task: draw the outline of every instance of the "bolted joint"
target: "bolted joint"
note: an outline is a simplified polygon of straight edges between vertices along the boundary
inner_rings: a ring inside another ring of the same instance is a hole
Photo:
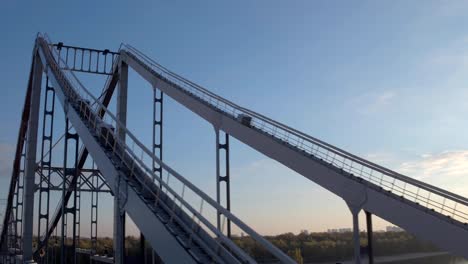
[[[227,143],[219,143],[218,146],[219,149],[223,149],[228,150],[229,146],[229,144]]]
[[[71,139],[78,140],[78,134],[76,133],[72,133],[66,132],[65,138],[67,139]]]
[[[229,176],[219,176],[218,179],[219,182],[228,182],[229,180]]]
[[[75,213],[75,209],[77,208],[73,207],[65,207],[64,213],[66,214],[71,213],[69,214],[73,214]]]

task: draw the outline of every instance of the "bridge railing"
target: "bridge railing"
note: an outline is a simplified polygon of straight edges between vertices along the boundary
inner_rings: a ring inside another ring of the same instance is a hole
[[[451,219],[464,223],[468,223],[468,199],[458,195],[403,175],[368,161],[280,123],[262,115],[237,105],[182,77],[172,72],[127,43],[123,48],[129,55],[149,68],[155,74],[192,96],[197,98],[212,107],[241,122],[241,118],[246,116],[250,118],[249,126],[273,137],[282,143],[305,154],[334,166],[354,176],[379,186],[384,190],[395,194],[425,207],[429,210],[438,212]]]
[[[230,252],[250,262],[256,262],[243,251],[229,238],[224,235],[223,231],[214,226],[214,221],[217,211],[222,215],[224,224],[228,218],[237,230],[251,237],[262,247],[283,263],[294,263],[287,255],[272,244],[198,188],[164,163],[149,150],[95,97],[81,83],[71,70],[58,68],[55,59],[61,59],[58,55],[54,53],[54,49],[49,49],[47,38],[37,38],[43,49],[47,49],[53,62],[49,65],[64,83],[63,88],[69,102],[79,103],[80,107],[79,111],[94,131],[101,133],[103,127],[107,127],[103,136],[107,146],[112,148],[113,154],[123,157],[124,152],[134,157],[130,161],[124,160],[127,166],[132,168],[129,177],[134,177],[144,186],[152,185],[155,180],[161,187],[151,193],[156,203],[160,201],[160,192],[163,191],[173,199],[173,205],[182,208],[187,214],[192,216],[193,224],[190,228],[190,234],[194,234],[195,230],[200,227],[213,237],[217,247],[227,248]],[[96,114],[88,111],[96,104],[107,113],[101,120]],[[153,161],[162,167],[164,178],[156,177],[152,169]],[[146,177],[140,178],[136,176],[134,168],[138,167],[145,172]],[[121,130],[125,135],[125,142],[121,140],[117,134]],[[176,208],[169,208],[172,217],[176,215]],[[116,132],[108,128],[117,128]],[[196,239],[192,235],[190,239]]]

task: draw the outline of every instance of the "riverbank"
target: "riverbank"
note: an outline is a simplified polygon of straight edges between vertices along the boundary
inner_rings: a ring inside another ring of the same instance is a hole
[[[383,264],[390,263],[413,264],[425,263],[426,264],[468,264],[468,261],[461,258],[453,257],[447,252],[420,252],[418,253],[412,253],[404,254],[389,256],[380,256],[375,258],[375,263]],[[304,263],[307,264],[354,264],[354,260],[348,260],[346,261],[320,262],[316,262]],[[363,257],[362,264],[368,264],[368,259]]]

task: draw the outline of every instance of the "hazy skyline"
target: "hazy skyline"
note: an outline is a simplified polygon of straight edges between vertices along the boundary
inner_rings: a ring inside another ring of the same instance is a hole
[[[365,1],[361,2],[327,1],[288,1],[184,2],[148,1],[138,4],[123,1],[64,3],[59,1],[39,3],[4,2],[0,11],[0,29],[4,36],[0,45],[3,55],[0,71],[3,87],[0,105],[2,128],[0,135],[0,195],[6,197],[34,40],[37,32],[47,32],[53,40],[80,46],[117,50],[121,42],[132,44],[173,71],[244,107],[249,108],[348,151],[407,175],[463,195],[468,196],[468,134],[463,132],[467,129],[468,94],[466,73],[468,69],[468,2],[462,1]],[[231,153],[232,187],[232,211],[261,234],[296,233],[304,229],[315,231],[351,226],[351,216],[343,200],[276,162],[233,139]],[[165,108],[165,130],[164,161],[213,197],[215,193],[215,143],[213,127],[167,97]],[[133,72],[129,74],[129,127],[146,145],[151,143],[151,88]],[[112,220],[112,209],[110,205],[99,213],[103,222]],[[100,80],[89,79],[85,81],[94,92],[103,88]],[[110,234],[112,228],[103,224],[99,234]],[[388,223],[376,220],[374,229],[383,229]],[[56,126],[63,124],[61,119]]]

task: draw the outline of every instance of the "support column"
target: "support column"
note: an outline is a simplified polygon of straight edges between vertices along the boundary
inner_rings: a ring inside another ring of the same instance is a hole
[[[64,144],[64,167],[63,171],[62,194],[61,241],[61,264],[70,263],[76,263],[76,258],[75,254],[76,250],[76,225],[77,193],[77,188],[76,184],[78,176],[78,164],[79,138],[77,133],[70,133],[70,123],[67,117],[65,123],[66,122]],[[74,197],[72,206],[70,207],[65,202],[64,198],[70,185],[73,189],[73,193]],[[69,215],[71,215],[72,231],[71,245],[68,237],[68,225]]]
[[[77,173],[77,180],[75,185],[74,194],[74,198],[75,216],[73,229],[74,231],[73,237],[74,235],[74,262],[77,263],[79,256],[80,255],[76,252],[76,248],[79,247],[80,237],[81,231],[80,227],[81,213],[81,174],[77,167],[76,169]],[[78,153],[77,151],[77,156],[75,157],[78,157]]]
[[[98,203],[99,199],[98,198],[99,193],[96,188],[96,190],[91,191],[91,209],[90,218],[91,228],[90,232],[91,246],[91,252],[93,255],[96,254],[97,248],[97,236],[98,214]],[[97,172],[93,172],[91,176],[91,184],[95,187],[99,186],[99,176]],[[94,169],[94,162],[92,168]]]
[[[125,257],[125,219],[125,211],[121,211],[120,208],[118,199],[114,197],[114,237],[113,241],[114,245],[114,264],[120,264],[124,263]]]
[[[48,241],[49,217],[50,190],[49,183],[51,178],[52,168],[52,152],[54,119],[55,97],[55,92],[54,88],[49,86],[49,82],[47,78],[44,100],[42,135],[40,171],[39,189],[38,214],[38,235],[41,236],[43,232],[46,232],[45,244],[40,254],[41,258],[40,263],[49,263],[50,257],[48,253],[49,245]]]
[[[155,87],[153,87],[154,94],[153,99],[153,146],[152,151],[154,156],[158,157],[162,161],[163,159],[163,149],[162,151],[163,145],[163,92]],[[159,176],[162,181],[162,168],[157,162],[153,161],[153,171],[155,176]]]
[[[123,264],[125,261],[125,212],[122,207],[121,203],[120,194],[120,188],[117,188],[118,191],[114,195],[114,243],[114,264]],[[119,67],[119,84],[117,94],[117,118],[123,126],[126,126],[127,114],[127,105],[128,83],[128,65],[121,60]],[[117,124],[116,131],[117,135],[120,140],[125,141],[125,130]],[[121,178],[119,177],[116,182],[120,185]]]
[[[119,83],[117,93],[117,113],[116,118],[121,122],[123,126],[126,126],[127,116],[127,107],[128,85],[128,66],[125,62],[121,62],[119,68]],[[117,130],[117,135],[121,140],[125,141],[125,132],[122,128],[117,125],[116,132]]]
[[[216,198],[218,203],[223,206],[221,199],[221,183],[224,182],[225,184],[225,208],[230,212],[230,178],[229,147],[229,134],[220,131],[220,130],[215,128],[216,136],[216,169],[217,173],[216,182]],[[217,229],[223,231],[224,224],[228,225],[227,226],[226,233],[228,237],[231,237],[231,223],[228,218],[227,223],[221,223],[221,213],[217,212]],[[221,170],[222,164],[222,150],[224,150],[224,176]],[[220,134],[224,133],[224,143],[221,143],[221,139]]]
[[[373,234],[372,219],[372,215],[370,212],[366,211],[365,211],[367,227],[367,231],[368,247],[368,252],[369,264],[374,264],[373,245]]]
[[[32,248],[33,240],[33,232],[34,200],[35,184],[36,162],[37,140],[40,103],[43,67],[37,54],[36,53],[34,60],[34,71],[32,84],[31,103],[29,122],[27,132],[26,156],[24,188],[23,225],[22,235],[23,239],[23,262],[33,262],[33,256]]]
[[[361,209],[356,207],[350,206],[349,207],[350,209],[352,214],[353,222],[353,235],[354,255],[354,259],[356,264],[361,264],[360,247],[359,221],[358,219],[359,213]]]
[[[153,122],[152,126],[153,134],[153,141],[152,154],[156,157],[161,161],[163,160],[163,99],[164,95],[163,92],[155,87],[153,87]],[[153,181],[156,183],[158,182],[157,176],[162,182],[162,166],[153,159],[153,165],[152,167],[154,175]],[[151,263],[155,263],[155,253],[153,249],[151,252]],[[142,233],[141,236],[141,243],[144,243],[144,238]],[[141,245],[142,250],[145,250],[145,246]],[[146,250],[142,254],[146,255]],[[163,186],[160,183],[159,186]]]
[[[144,263],[146,264],[146,260],[145,247],[145,238],[143,233],[140,233],[140,239],[139,244],[140,242],[140,249],[139,247],[140,253],[140,263]]]

